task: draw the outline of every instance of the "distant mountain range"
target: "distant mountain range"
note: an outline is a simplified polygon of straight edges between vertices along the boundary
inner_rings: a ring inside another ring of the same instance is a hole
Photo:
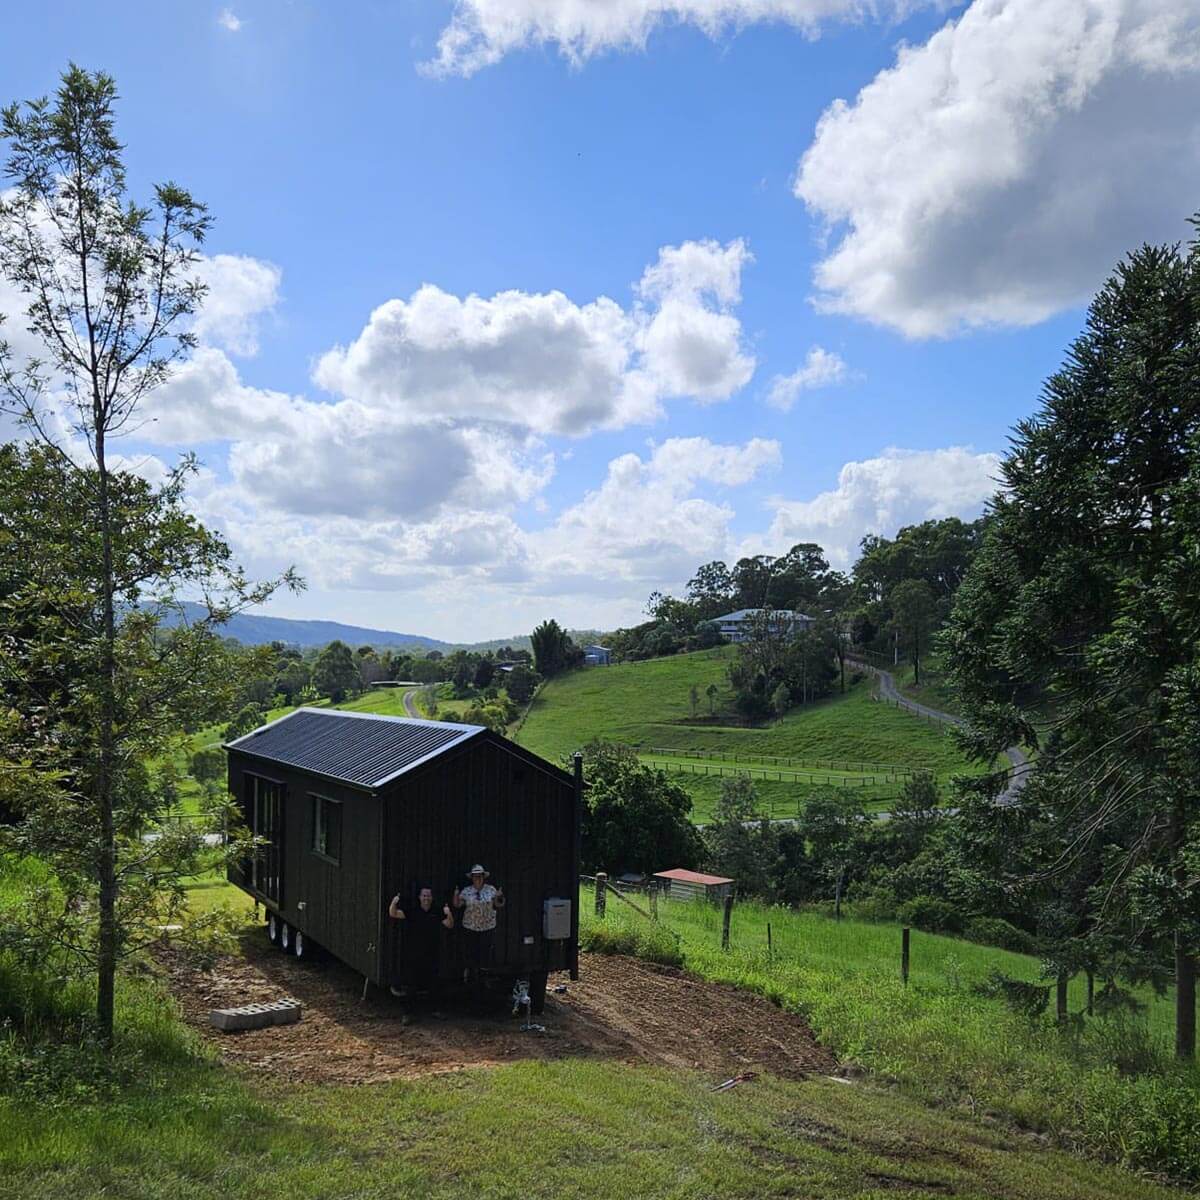
[[[321,647],[334,640],[340,640],[352,646],[371,645],[377,649],[438,650],[445,652],[461,648],[481,652],[507,647],[530,650],[529,634],[470,643],[453,643],[420,635],[368,628],[333,621],[291,619],[239,613],[220,629],[222,634],[246,645],[262,645],[277,641],[302,648]],[[202,605],[186,602],[182,605],[184,618],[189,621],[198,619],[206,613]],[[594,640],[598,635],[593,631],[571,631],[577,643]]]
[[[354,647],[368,644],[380,649],[391,648],[448,650],[452,647],[451,643],[425,636],[356,626],[333,621],[288,619],[243,613],[234,616],[221,629],[221,634],[247,645],[268,644],[275,641],[304,648],[322,646],[334,640],[340,640]],[[194,620],[203,616],[206,610],[201,605],[188,602],[183,605],[185,620]]]

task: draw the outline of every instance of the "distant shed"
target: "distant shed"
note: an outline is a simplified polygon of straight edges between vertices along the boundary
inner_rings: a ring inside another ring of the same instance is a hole
[[[704,898],[714,901],[720,901],[732,893],[736,880],[682,869],[673,869],[657,873],[652,877],[658,881],[670,898],[687,900]]]
[[[247,827],[261,840],[260,853],[230,868],[229,878],[266,907],[271,939],[297,955],[316,944],[381,985],[405,980],[405,924],[387,917],[389,899],[398,893],[410,904],[422,883],[432,886],[438,907],[467,882],[465,872],[476,861],[484,863],[509,902],[500,913],[491,966],[499,981],[523,976],[540,999],[548,972],[577,969],[577,893],[582,781],[484,727],[303,707],[228,744],[230,792],[241,805]],[[444,936],[439,960],[443,979],[460,978],[468,957],[461,929]]]

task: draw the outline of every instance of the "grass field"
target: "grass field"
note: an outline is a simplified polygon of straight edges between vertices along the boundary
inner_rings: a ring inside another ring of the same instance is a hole
[[[734,648],[724,648],[576,672],[547,682],[539,692],[517,737],[528,748],[556,761],[595,737],[621,741],[639,748],[648,762],[690,772],[671,776],[694,798],[693,819],[702,824],[710,819],[720,790],[719,767],[731,772],[743,766],[733,756],[787,756],[811,763],[852,760],[882,765],[860,773],[814,767],[812,774],[835,783],[867,783],[855,792],[871,810],[886,806],[899,790],[900,782],[884,782],[884,766],[931,770],[944,787],[953,775],[979,770],[964,759],[943,729],[871,700],[868,684],[861,683],[849,692],[792,712],[763,728],[691,723],[690,689],[694,683],[701,695],[700,714],[709,711],[705,690],[713,682],[719,690],[715,705],[719,715],[731,702],[726,671]],[[764,811],[773,817],[793,816],[817,783],[756,778],[755,783]],[[708,760],[711,776],[693,775],[698,763],[660,752],[706,750],[726,757]],[[782,766],[774,774],[787,774],[790,769]]]
[[[775,821],[797,816],[811,793],[821,785],[755,780],[754,785],[761,813]],[[715,777],[672,775],[671,779],[686,790],[693,800],[692,821],[699,824],[707,824],[712,818],[721,793],[722,779]],[[889,808],[895,795],[895,787],[855,788],[852,794],[861,801],[868,811],[881,811]]]
[[[1035,959],[962,940],[913,931],[910,986],[901,985],[899,926],[834,919],[818,914],[740,903],[734,910],[730,951],[720,950],[721,910],[708,904],[659,903],[663,926],[677,934],[686,966],[705,976],[755,990],[806,1016],[826,1044],[919,1100],[1004,1116],[1006,1120],[1136,1167],[1200,1179],[1200,1069],[1179,1069],[1171,1062],[1172,998],[1142,989],[1143,1018],[1111,1020],[1076,1018],[1062,1031],[1047,1016],[1033,1023],[972,990],[994,969],[1030,982],[1042,982]],[[650,924],[618,902],[609,904],[602,937],[638,936],[655,946]],[[1071,981],[1070,1008],[1077,1015],[1086,1007],[1083,976]],[[584,938],[595,937],[589,894],[584,892]],[[773,953],[768,955],[766,926],[771,923]]]
[[[85,1200],[109,1196],[138,1200],[276,1200],[486,1197],[490,1200],[592,1200],[650,1194],[671,1199],[801,1197],[813,1200],[882,1200],[895,1195],[993,1200],[1163,1200],[1176,1193],[1132,1174],[1048,1148],[1002,1124],[988,1124],[872,1083],[816,1078],[796,1083],[763,1076],[728,1092],[712,1092],[713,1079],[699,1073],[590,1058],[521,1063],[414,1080],[348,1087],[277,1082],[233,1072],[216,1064],[153,980],[139,974],[121,984],[115,1073],[77,1079],[56,1073],[76,1065],[55,1048],[21,1063],[18,1043],[0,1037],[0,1200]],[[744,960],[702,949],[713,938],[709,911],[678,906],[670,920],[684,931],[690,966],[710,975]],[[841,957],[809,924],[800,927],[817,966],[827,969]],[[913,997],[938,986],[938,966],[915,961]],[[59,1004],[61,1017],[87,1004],[86,990],[77,990]],[[735,948],[752,930],[741,909],[735,916]],[[10,979],[0,971],[0,1007]]]

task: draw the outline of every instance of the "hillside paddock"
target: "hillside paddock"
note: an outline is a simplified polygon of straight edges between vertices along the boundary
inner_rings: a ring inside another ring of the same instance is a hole
[[[484,1196],[500,1200],[587,1199],[639,1194],[684,1198],[806,1197],[815,1200],[956,1196],[972,1200],[1163,1200],[1174,1193],[1148,1179],[1051,1148],[1047,1136],[1002,1114],[927,1104],[881,1070],[878,1083],[864,1077],[851,1052],[847,1074],[809,1033],[808,1021],[829,1023],[822,1040],[831,1049],[846,1031],[828,1022],[828,1006],[838,1007],[833,975],[816,973],[811,1018],[751,976],[721,983],[714,963],[742,971],[748,930],[739,909],[734,953],[701,952],[711,938],[707,906],[681,906],[666,923],[699,922],[683,941],[687,971],[585,953],[583,979],[547,1002],[544,1034],[520,1032],[518,1017],[469,1015],[447,1004],[444,1022],[428,1014],[406,1025],[389,997],[361,997],[361,979],[335,964],[300,963],[265,947],[262,927],[246,928],[237,952],[190,965],[168,952],[120,980],[117,1048],[110,1057],[86,1049],[90,991],[0,959],[0,1200],[79,1200],[115,1196],[139,1200],[306,1200]],[[266,1033],[217,1036],[203,1024],[208,1004],[291,993],[307,1005],[303,1022]],[[658,959],[679,958],[675,936],[645,922],[632,946]],[[211,909],[240,894],[210,878],[193,890],[194,903]],[[0,862],[0,904],[17,900],[30,875]],[[713,1091],[726,1078],[754,1073],[732,1089]],[[910,1023],[917,1022],[923,988],[914,988]],[[896,1021],[898,1009],[884,1004],[878,1021]],[[604,930],[618,933],[621,918],[611,911]]]

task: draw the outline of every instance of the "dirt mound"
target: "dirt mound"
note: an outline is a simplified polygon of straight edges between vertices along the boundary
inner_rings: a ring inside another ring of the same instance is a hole
[[[410,1014],[400,1002],[372,987],[364,1001],[361,978],[340,964],[300,962],[270,947],[264,942],[247,945],[244,955],[221,959],[211,971],[196,971],[169,954],[162,960],[187,1019],[219,1047],[223,1060],[281,1080],[344,1083],[373,1082],[517,1061],[588,1055],[696,1068],[724,1076],[761,1069],[787,1078],[832,1071],[835,1062],[802,1020],[751,994],[631,958],[582,955],[579,982],[568,984],[566,995],[548,995],[540,1033],[523,1033],[506,1008],[496,1015],[479,1016],[448,1000],[439,1016],[418,1010]],[[217,1033],[208,1023],[209,1009],[277,999],[293,996],[305,1006],[301,1023],[229,1035]]]

